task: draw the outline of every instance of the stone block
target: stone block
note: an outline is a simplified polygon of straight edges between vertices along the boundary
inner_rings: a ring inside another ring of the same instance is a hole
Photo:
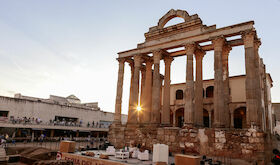
[[[164,137],[166,137],[164,139],[165,141],[169,141],[169,135],[165,135]]]
[[[252,137],[257,137],[257,133],[255,132],[253,132],[252,135]]]
[[[180,141],[179,144],[180,149],[181,148],[185,148],[185,146],[184,142]]]
[[[171,143],[172,142],[175,142],[176,140],[176,139],[175,135],[170,135],[169,139]]]
[[[244,134],[247,136],[251,136],[252,134],[252,133],[248,131]]]
[[[189,132],[189,130],[187,129],[181,129],[179,132],[180,137],[181,136],[185,136],[184,135]]]
[[[185,146],[188,148],[193,148],[194,147],[194,143],[186,142],[185,141]]]
[[[164,131],[165,135],[170,135],[171,134],[171,130],[168,129]]]
[[[222,143],[214,143],[214,145],[215,149],[220,150],[222,150],[224,146],[224,144]]]
[[[158,129],[157,133],[159,134],[157,135],[164,135],[164,129]]]
[[[260,132],[257,132],[256,135],[256,137],[264,137],[264,133]]]
[[[199,165],[200,163],[201,158],[198,156],[184,155],[180,154],[176,154],[175,157],[175,164],[178,165]]]
[[[177,130],[173,130],[171,134],[172,135],[176,136],[177,134],[178,136],[178,131]]]
[[[225,138],[225,132],[223,131],[215,131],[215,138]]]
[[[261,138],[253,137],[249,137],[249,143],[263,143],[263,139]]]
[[[252,154],[253,153],[252,150],[244,149],[242,149],[242,154]]]
[[[197,137],[197,133],[190,133],[190,137],[195,138],[193,137]]]
[[[215,138],[215,143],[226,143],[226,138]]]
[[[196,129],[190,129],[189,132],[194,133],[198,133],[198,130]]]
[[[75,150],[76,142],[72,141],[61,141],[60,144],[60,150],[58,151],[63,152],[71,153],[75,152]]]
[[[254,145],[250,144],[246,144],[241,148],[249,150],[252,150],[256,147]]]

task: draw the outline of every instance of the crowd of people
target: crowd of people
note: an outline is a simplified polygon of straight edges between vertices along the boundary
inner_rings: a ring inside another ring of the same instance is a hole
[[[77,121],[67,121],[64,119],[60,120],[51,120],[49,121],[49,125],[53,125],[64,126],[73,126],[82,127],[83,122],[81,121],[83,120]]]
[[[108,128],[109,126],[102,123],[100,123],[96,122],[95,124],[94,120],[90,125],[90,122],[87,123],[87,127],[98,128]]]
[[[43,122],[40,118],[36,118],[32,117],[33,118],[22,117],[18,117],[16,118],[12,116],[10,118],[10,122],[13,124],[44,124],[58,126],[70,126],[79,127],[83,127],[83,122],[82,120],[78,121],[77,120],[73,121],[69,120],[68,121],[64,119],[60,120],[57,119],[53,120],[49,120],[49,122]],[[88,122],[86,126],[89,128],[89,127],[96,128],[108,128],[109,126],[108,124],[104,124],[99,122],[95,122],[93,121],[92,123]]]
[[[21,117],[14,118],[16,117],[11,116],[10,118],[10,122],[14,124],[41,124],[42,122],[40,118],[36,118],[32,117],[33,118],[28,117],[30,118],[24,117],[19,118]]]

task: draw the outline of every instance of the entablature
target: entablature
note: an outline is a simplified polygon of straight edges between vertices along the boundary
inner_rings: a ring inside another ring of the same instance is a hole
[[[230,26],[225,27],[210,31],[205,32],[201,32],[197,31],[195,34],[192,30],[192,32],[187,32],[174,35],[171,37],[164,38],[156,40],[145,42],[141,44],[138,45],[138,48],[129,50],[127,51],[119,52],[119,57],[130,57],[135,55],[136,54],[148,54],[155,50],[160,49],[166,50],[176,48],[182,47],[187,43],[193,42],[200,43],[211,41],[211,38],[222,36],[226,37],[230,37],[240,35],[244,32],[250,30],[254,30],[254,22],[252,21],[248,21],[250,22],[246,22]],[[241,42],[239,41],[232,41],[240,43],[232,46],[239,46]]]

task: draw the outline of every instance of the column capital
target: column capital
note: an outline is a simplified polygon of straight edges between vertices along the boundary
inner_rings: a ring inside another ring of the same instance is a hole
[[[243,34],[241,34],[244,44],[245,48],[252,47],[254,46],[254,42],[256,35],[256,31],[254,30],[248,30],[241,33]]]
[[[227,55],[228,56],[230,51],[232,50],[232,47],[228,45],[224,45],[223,50],[223,55]]]
[[[130,61],[132,62],[129,62],[129,66],[132,68],[134,68],[134,61]]]
[[[214,47],[214,50],[222,51],[224,45],[226,41],[224,37],[225,36],[218,36],[211,39],[211,40]]]
[[[163,54],[162,50],[158,49],[158,50],[153,51],[153,57],[154,63],[160,63],[161,57],[162,59],[162,54]]]
[[[201,49],[198,49],[194,52],[196,60],[200,59],[204,59],[203,58],[206,53],[205,51]]]
[[[141,55],[134,55],[134,63],[135,67],[140,67],[141,65],[142,59]]]
[[[122,63],[126,62],[126,58],[117,58],[117,60],[118,62],[124,64]]]
[[[260,45],[262,44],[260,39],[256,39],[255,41],[254,39],[254,43],[255,49],[259,49]]]
[[[165,66],[166,65],[171,65],[171,62],[174,60],[173,57],[169,56],[165,56],[164,59]]]
[[[151,59],[147,59],[144,61],[146,64],[147,65],[152,65],[153,64],[153,60]]]
[[[193,55],[197,46],[197,44],[193,42],[189,43],[188,43],[185,45],[186,55]]]
[[[146,68],[143,64],[141,68],[140,67],[141,72],[146,72]]]

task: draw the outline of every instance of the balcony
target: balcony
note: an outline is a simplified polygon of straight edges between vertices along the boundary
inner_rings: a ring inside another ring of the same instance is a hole
[[[43,129],[52,129],[71,130],[90,131],[108,131],[109,129],[109,125],[96,124],[94,125],[79,123],[75,122],[55,121],[51,122],[51,119],[49,122],[45,122],[39,119],[30,120],[25,118],[18,118],[16,119],[10,118],[9,121],[7,117],[0,117],[0,119],[1,127],[20,128],[24,128]]]

